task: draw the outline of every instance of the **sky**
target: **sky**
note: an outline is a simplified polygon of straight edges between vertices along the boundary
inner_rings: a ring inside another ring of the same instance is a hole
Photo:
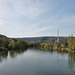
[[[0,0],[0,34],[7,35],[5,36],[12,37],[29,37],[46,36],[57,36],[57,31],[59,28],[60,33],[60,36],[70,36],[68,35],[73,34],[75,37],[75,0]]]

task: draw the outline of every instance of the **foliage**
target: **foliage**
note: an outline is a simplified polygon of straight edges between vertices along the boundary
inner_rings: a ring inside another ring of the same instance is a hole
[[[52,49],[53,49],[54,46],[53,43],[41,43],[41,47]]]
[[[19,41],[18,40],[15,44],[17,49],[20,49],[21,47],[21,42]]]
[[[14,40],[11,40],[8,46],[9,49],[15,49],[15,45],[16,47]]]
[[[75,50],[75,38],[73,36],[69,36],[68,41],[68,48],[73,51]]]
[[[8,50],[21,49],[25,49],[29,47],[38,46],[39,46],[39,43],[30,43],[22,40],[18,40],[14,38],[9,39],[7,38],[0,38],[0,50],[6,50],[10,49]]]
[[[6,38],[0,38],[0,50],[9,50],[7,49],[12,50],[16,49],[14,50],[19,49],[25,49],[29,47],[34,47],[41,46],[42,48],[49,49],[53,50],[54,49],[62,51],[66,50],[64,51],[75,52],[75,37],[73,35],[68,37],[68,41],[66,42],[62,42],[64,41],[54,44],[52,43],[54,42],[46,43],[36,43],[34,42],[32,43],[21,40],[18,40],[14,38],[10,39]]]
[[[0,38],[0,47],[8,48],[9,40],[8,39]]]

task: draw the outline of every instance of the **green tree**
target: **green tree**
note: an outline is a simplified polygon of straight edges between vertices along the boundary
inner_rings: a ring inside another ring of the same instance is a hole
[[[2,43],[2,38],[0,38],[0,48]]]
[[[72,36],[74,35],[70,36],[69,35],[68,42],[68,47],[70,51],[74,51],[75,49],[75,37]]]
[[[7,39],[2,39],[1,46],[1,47],[8,48],[9,40]]]
[[[14,40],[11,40],[8,46],[9,49],[15,49],[15,44]]]
[[[16,49],[21,49],[22,43],[19,41],[17,41],[15,45],[16,45]]]
[[[61,50],[61,43],[60,42],[55,44],[55,49],[60,50]]]

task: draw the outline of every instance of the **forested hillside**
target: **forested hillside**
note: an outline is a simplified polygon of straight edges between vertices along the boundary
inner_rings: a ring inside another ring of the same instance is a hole
[[[58,39],[57,38],[56,36],[49,36],[47,37],[34,37],[28,38],[30,37],[26,38],[16,38],[19,40],[24,40],[28,42],[36,42],[40,43],[45,42],[45,43],[54,42]],[[68,37],[60,37],[60,41],[67,41],[68,39]]]

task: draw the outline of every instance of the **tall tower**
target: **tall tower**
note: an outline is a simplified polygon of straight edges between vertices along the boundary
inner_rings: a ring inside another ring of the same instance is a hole
[[[58,30],[58,34],[57,39],[57,43],[59,43],[59,28]]]

